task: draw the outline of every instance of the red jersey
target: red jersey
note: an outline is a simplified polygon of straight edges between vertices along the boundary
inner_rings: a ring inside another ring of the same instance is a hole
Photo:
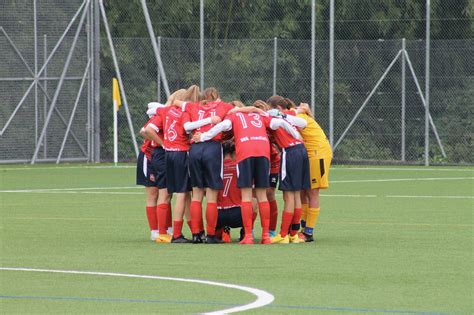
[[[218,192],[217,205],[218,209],[226,209],[241,206],[241,192],[237,185],[237,180],[236,161],[229,159],[225,159],[223,169],[223,178],[224,188]]]
[[[140,149],[141,152],[143,152],[148,160],[151,160],[151,157],[153,149],[153,144],[152,146],[153,141],[148,139],[144,139],[143,143]],[[151,121],[153,119],[151,119],[142,127],[145,128],[146,128]]]
[[[268,115],[261,115],[257,113],[244,113],[238,112],[227,116],[226,119],[231,120],[236,150],[236,159],[238,163],[249,157],[265,157],[270,161],[270,143],[268,138],[266,129],[270,127],[270,122],[272,118]]]
[[[273,137],[274,141],[278,146],[280,149],[290,147],[298,144],[302,144],[303,143],[300,139],[295,138],[282,128],[278,128],[280,129],[272,130],[270,129],[271,134]],[[293,129],[297,130],[296,127],[292,126]]]
[[[223,120],[229,110],[233,109],[233,105],[220,101],[212,101],[205,104],[199,103],[186,103],[183,109],[185,113],[183,117],[183,123],[196,121],[208,118],[214,116],[219,116]],[[207,131],[213,127],[213,124],[208,124],[193,130],[192,133],[199,132],[203,133]],[[221,141],[222,137],[221,132],[211,140]]]
[[[152,141],[148,139],[145,139],[141,147],[141,152],[143,152],[148,160],[151,160],[151,156],[152,154],[153,148],[151,145]]]
[[[158,130],[157,130],[154,128],[157,133],[158,137],[163,141],[164,138],[163,131],[162,115],[161,114],[164,108],[158,108],[157,110],[157,114],[150,119],[144,127],[145,127],[149,124],[150,124],[158,128]],[[152,141],[152,146],[155,147],[161,147],[161,145]]]
[[[189,138],[183,126],[183,111],[178,107],[174,106],[170,106],[165,108],[161,114],[162,118],[162,128],[161,128],[164,132],[164,136],[163,145],[166,151],[189,151]]]
[[[270,144],[270,172],[271,174],[275,174],[280,172],[280,162],[281,160],[280,155],[278,151],[273,144]]]

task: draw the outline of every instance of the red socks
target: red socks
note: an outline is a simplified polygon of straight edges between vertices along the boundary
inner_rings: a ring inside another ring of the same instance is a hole
[[[273,231],[277,230],[276,229],[278,217],[278,210],[277,201],[275,200],[271,201],[269,201],[270,209],[270,224],[269,229]]]
[[[192,234],[197,234],[199,233],[201,229],[200,225],[202,225],[202,203],[199,201],[191,201],[190,208],[191,219],[192,223],[191,228]]]
[[[282,216],[282,220],[281,224],[280,235],[283,237],[287,236],[288,234],[289,229],[292,222],[293,217],[293,213],[285,211],[283,211]],[[301,217],[301,214],[300,215]]]
[[[252,235],[252,217],[253,211],[252,206],[252,202],[248,201],[242,201],[241,204],[241,210],[242,218],[245,234],[246,235]]]
[[[146,209],[146,215],[147,217],[150,230],[157,230],[158,228],[157,211],[157,207],[155,206],[147,206]]]
[[[260,217],[262,229],[262,235],[264,235],[268,236],[269,232],[270,220],[270,206],[268,201],[264,201],[266,202],[259,202],[258,204]]]
[[[179,221],[174,221],[173,232],[173,238],[177,238],[182,235],[183,220]]]
[[[208,202],[206,208],[206,220],[207,234],[212,236],[215,235],[215,230],[217,222],[218,214],[217,203],[212,203]]]
[[[158,224],[159,234],[166,234],[168,225],[167,223],[168,213],[168,204],[159,204],[156,208],[157,211],[156,211],[158,219]]]
[[[291,223],[290,234],[292,236],[296,235],[297,234],[300,227],[300,221],[302,213],[302,208],[295,208],[294,211]]]

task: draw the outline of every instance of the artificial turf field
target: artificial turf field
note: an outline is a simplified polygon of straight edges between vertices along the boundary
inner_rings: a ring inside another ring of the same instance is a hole
[[[72,165],[59,167],[46,165],[32,166],[0,166],[0,267],[87,271],[200,279],[246,286],[266,291],[276,297],[272,304],[245,312],[251,314],[283,314],[304,313],[319,314],[394,313],[473,314],[473,248],[474,168],[370,167],[350,167],[334,166],[331,170],[331,189],[322,192],[321,211],[314,243],[261,246],[186,244],[155,244],[149,240],[144,205],[144,188],[135,186],[135,169],[131,164],[120,167]],[[96,275],[0,270],[0,309],[2,314],[51,313],[86,314],[103,313],[197,313],[221,310],[253,302],[257,296],[239,290],[196,283]]]

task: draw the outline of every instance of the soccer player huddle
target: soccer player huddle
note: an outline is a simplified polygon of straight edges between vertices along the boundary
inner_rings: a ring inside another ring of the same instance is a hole
[[[146,212],[152,239],[158,243],[204,243],[214,244],[231,242],[230,228],[240,228],[240,244],[254,244],[254,222],[259,215],[261,226],[260,244],[313,242],[313,230],[319,214],[319,190],[327,188],[332,151],[324,132],[315,120],[308,104],[302,103],[298,106],[290,99],[275,94],[266,101],[258,100],[251,106],[245,106],[241,101],[223,102],[217,89],[211,87],[202,91],[194,85],[186,89],[179,89],[169,96],[166,104],[149,103],[147,113],[150,118],[139,133],[145,138],[137,163],[137,184],[145,186],[147,197]],[[283,194],[284,206],[281,212],[281,229],[276,231],[279,212],[275,194],[278,182],[278,188]],[[185,238],[183,231],[183,221],[186,220],[192,234],[192,238]],[[204,210],[206,222],[204,229],[203,199],[207,201]],[[176,200],[171,208],[171,197]]]

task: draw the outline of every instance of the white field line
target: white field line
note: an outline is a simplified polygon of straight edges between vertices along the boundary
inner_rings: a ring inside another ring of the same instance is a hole
[[[350,171],[354,170],[359,171],[380,171],[378,170],[387,171],[431,171],[452,172],[474,172],[474,168],[471,169],[467,168],[412,168],[398,167],[400,168],[394,167],[340,167],[331,167],[330,171]]]
[[[426,195],[428,196],[416,195],[388,195],[385,197],[390,198],[417,198],[436,199],[474,199],[474,196],[434,196]]]
[[[274,296],[266,291],[249,287],[218,282],[194,279],[180,278],[143,275],[118,273],[98,272],[82,271],[60,270],[37,269],[23,268],[16,268],[0,267],[0,270],[17,271],[39,272],[50,273],[78,274],[87,275],[121,277],[145,279],[163,280],[196,283],[240,290],[254,294],[257,298],[254,302],[247,304],[226,309],[205,313],[206,314],[218,315],[244,311],[259,308],[274,302]]]
[[[73,191],[94,190],[106,190],[111,189],[109,190],[124,189],[143,189],[143,187],[141,186],[124,186],[120,187],[91,187],[69,188],[54,188],[46,189],[48,188],[42,189],[35,189],[13,190],[0,190],[0,193],[4,192],[13,193],[17,192],[20,193],[44,192],[60,192]]]
[[[111,165],[109,166],[68,166],[46,167],[18,167],[4,168],[0,168],[0,171],[24,171],[29,170],[27,171],[36,170],[54,170],[75,169],[121,169],[136,168],[136,166],[134,165],[129,165],[115,166]]]
[[[330,181],[331,185],[333,183],[361,183],[382,182],[392,182],[413,181],[426,181],[447,180],[473,180],[474,178],[474,177],[439,177],[435,178],[405,178],[383,179],[379,179],[357,180],[338,180]]]
[[[348,194],[322,194],[319,196],[326,197],[343,197],[365,198],[374,198],[378,196],[376,195],[366,195]]]

